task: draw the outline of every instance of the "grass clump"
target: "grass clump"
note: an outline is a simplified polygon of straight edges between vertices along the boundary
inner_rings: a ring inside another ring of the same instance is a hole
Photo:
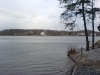
[[[70,56],[70,54],[76,54],[77,52],[76,53],[77,47],[76,45],[72,45],[68,47],[68,51],[67,56]]]

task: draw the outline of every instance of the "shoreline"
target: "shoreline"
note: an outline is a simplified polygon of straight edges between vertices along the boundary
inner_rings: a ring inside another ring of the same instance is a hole
[[[96,49],[94,49],[89,51],[85,51],[85,48],[82,52],[81,54],[81,50],[77,50],[75,54],[71,53],[73,54],[69,54],[69,56],[75,63],[75,65],[73,69],[71,69],[71,73],[69,74],[67,72],[67,75],[96,75],[100,75],[100,48]]]

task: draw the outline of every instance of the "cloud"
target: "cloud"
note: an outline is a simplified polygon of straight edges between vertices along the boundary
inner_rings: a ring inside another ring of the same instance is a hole
[[[24,23],[28,21],[28,22],[32,21],[32,20],[34,17],[28,14],[27,14],[20,12],[15,12],[8,9],[2,8],[0,8],[0,21],[1,25],[0,26],[3,28],[23,28],[24,27]]]
[[[62,29],[63,25],[61,26],[58,19],[60,18],[53,20],[55,19],[51,19],[49,18],[54,18],[58,16],[56,14],[52,14],[48,17],[44,16],[45,15],[33,14],[35,15],[20,12],[16,12],[8,9],[2,8],[0,8],[0,24],[1,22],[0,27],[1,30],[6,29],[55,29],[53,30],[57,29],[56,30]]]
[[[64,28],[64,24],[59,23],[60,21],[58,17],[60,15],[56,14],[57,13],[55,12],[60,10],[56,10],[52,12],[47,12],[51,15],[47,16],[49,15],[45,16],[40,14],[33,14],[20,12],[16,12],[8,9],[2,8],[0,8],[0,30],[7,29],[47,29],[60,30],[64,30],[65,26]],[[83,30],[84,28],[83,21],[79,19],[78,21],[77,19],[77,24],[78,24],[76,28],[77,31],[77,29],[79,30]],[[96,20],[95,23],[95,30],[97,30],[97,26],[99,25],[98,22],[99,24],[99,20]],[[87,25],[89,30],[90,28],[91,30],[91,25]]]
[[[64,25],[65,24],[58,23],[61,21],[59,20],[60,14],[66,9],[64,9],[57,7],[59,5],[59,1],[55,0],[9,0],[11,1],[4,0],[0,0],[0,8],[1,6],[0,11],[0,30],[13,28],[15,29],[19,29],[17,28],[22,29],[52,29],[63,30],[65,28]],[[84,29],[83,21],[80,21],[80,19],[77,23],[79,27],[79,29]],[[98,25],[99,20],[98,22],[97,20],[95,24]],[[90,24],[88,27],[90,28]]]
[[[60,30],[64,29],[64,24],[63,26],[60,22],[59,24],[60,21],[59,20],[60,13],[63,11],[61,9],[57,7],[58,5],[58,1],[54,0],[40,0],[42,1],[38,0],[34,1],[35,0],[29,0],[31,1],[26,0],[22,1],[24,0],[11,0],[11,3],[10,1],[6,1],[6,2],[3,0],[1,1],[0,2],[0,8],[1,6],[0,11],[0,30],[13,28],[16,29],[58,29],[56,30],[60,29]]]
[[[56,14],[51,14],[47,17],[50,18],[57,18],[59,16]]]
[[[10,18],[8,17],[15,18],[25,18],[26,16],[22,13],[18,12],[14,12],[8,9],[2,8],[0,8],[0,16],[6,17]]]
[[[25,28],[32,29],[30,28],[37,29],[48,29],[59,30],[64,29],[64,25],[60,24],[59,21],[58,21],[51,19],[51,20],[48,18],[44,16],[38,15],[39,16],[35,17],[34,21],[31,21],[31,23],[27,22],[26,24],[28,25],[25,25]]]

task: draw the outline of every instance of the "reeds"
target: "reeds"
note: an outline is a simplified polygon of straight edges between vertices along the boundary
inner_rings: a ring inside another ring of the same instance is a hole
[[[70,54],[76,54],[77,52],[76,53],[77,47],[76,45],[72,45],[68,47],[68,51],[67,56],[70,56]]]

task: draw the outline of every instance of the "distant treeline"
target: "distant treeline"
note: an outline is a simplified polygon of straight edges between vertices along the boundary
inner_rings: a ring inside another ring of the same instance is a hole
[[[70,31],[72,32],[66,31],[62,31],[54,30],[50,30],[36,29],[7,29],[0,31],[0,36],[41,36],[42,34],[40,33],[43,33],[47,36],[78,36],[78,33],[84,33],[84,30],[80,31]],[[100,36],[100,32],[94,32],[98,35],[96,36]],[[89,35],[91,33],[93,32],[90,30],[88,30]]]
[[[43,31],[47,36],[63,36],[68,35],[68,32],[66,31],[61,31],[53,30],[49,30],[35,29],[6,29],[2,31],[0,31],[0,35],[6,36],[10,35],[8,36],[40,36]]]

